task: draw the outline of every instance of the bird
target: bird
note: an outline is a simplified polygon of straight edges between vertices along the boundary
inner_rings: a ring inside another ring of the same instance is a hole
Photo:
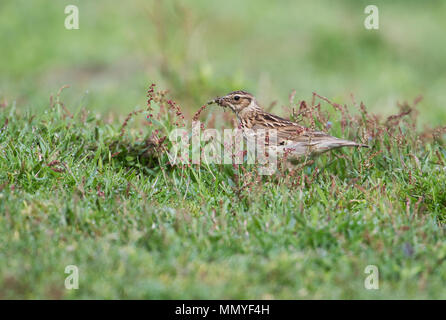
[[[210,100],[207,104],[216,104],[224,108],[228,108],[235,113],[239,127],[242,131],[245,139],[249,139],[256,135],[260,128],[264,132],[272,129],[276,131],[276,151],[285,152],[295,159],[304,156],[311,156],[323,153],[330,150],[343,147],[363,147],[367,148],[370,146],[359,143],[334,137],[324,132],[315,130],[305,127],[298,123],[264,111],[259,105],[256,98],[251,93],[241,90],[228,93],[227,95]],[[269,139],[265,139],[267,145]]]

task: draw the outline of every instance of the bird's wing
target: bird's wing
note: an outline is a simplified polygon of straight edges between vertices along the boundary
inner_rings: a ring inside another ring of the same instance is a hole
[[[321,153],[332,149],[346,146],[355,147],[369,147],[355,142],[341,139],[331,136],[324,132],[312,130],[292,121],[284,119],[274,115],[265,113],[250,119],[250,128],[254,130],[263,129],[267,131],[272,129],[276,129],[277,141],[272,143],[281,148],[285,148],[292,152],[293,155],[301,156],[313,153]],[[265,143],[270,146],[271,134],[267,132],[268,138],[265,137]]]
[[[269,130],[276,129],[277,137],[277,144],[282,145],[292,143],[296,143],[311,144],[320,140],[324,138],[331,137],[323,132],[317,131],[313,131],[294,122],[271,115],[270,117],[266,118],[263,116],[260,121],[257,118],[252,127],[253,130],[262,129]]]
[[[266,130],[277,129],[277,144],[281,145],[289,143],[288,141],[301,136],[309,130],[297,123],[291,121],[272,114],[266,113],[262,113],[257,115],[253,120],[251,129],[255,130],[262,129]]]
[[[270,130],[271,129],[277,129],[277,145],[298,145],[311,147],[315,146],[323,148],[329,147],[330,148],[345,146],[366,146],[355,142],[341,139],[331,136],[325,132],[312,130],[299,124],[272,114],[264,112],[265,113],[259,113],[250,119],[251,129],[255,130],[260,129]]]
[[[288,140],[294,143],[303,143],[307,145],[313,145],[321,142],[328,139],[332,139],[335,138],[331,136],[324,132],[318,131],[314,131],[307,128],[303,128],[305,129],[301,132],[297,134],[290,132],[288,136]]]

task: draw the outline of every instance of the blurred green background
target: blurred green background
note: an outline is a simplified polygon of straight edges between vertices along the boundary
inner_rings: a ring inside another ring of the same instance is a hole
[[[298,99],[310,99],[313,90],[338,102],[351,103],[351,94],[375,111],[387,114],[397,111],[396,101],[411,101],[419,95],[425,97],[420,106],[422,119],[437,125],[446,120],[446,43],[444,39],[446,27],[446,1],[373,1],[379,8],[380,30],[366,30],[364,25],[366,1],[351,0],[337,1],[286,1],[276,2],[263,0],[237,1],[153,1],[131,0],[125,2],[105,0],[98,1],[2,0],[0,4],[0,38],[2,46],[0,64],[0,99],[16,103],[19,108],[46,108],[50,94],[56,92],[63,84],[71,85],[64,95],[70,108],[81,106],[103,113],[123,114],[145,104],[145,91],[149,83],[155,82],[162,88],[170,90],[173,96],[190,115],[209,97],[242,88],[253,92],[265,106],[277,99],[279,105],[287,102],[289,93],[295,88]],[[78,5],[80,30],[66,30],[64,7],[70,4]]]
[[[351,158],[321,158],[322,173],[312,185],[295,190],[273,182],[266,185],[267,192],[253,192],[243,200],[214,181],[234,181],[225,171],[200,170],[200,182],[176,172],[157,180],[165,171],[146,174],[127,169],[126,162],[102,160],[102,153],[111,155],[109,141],[119,136],[118,126],[56,118],[48,121],[58,110],[36,119],[1,112],[4,128],[0,176],[0,211],[4,213],[0,243],[0,297],[57,298],[290,298],[403,298],[444,297],[444,223],[444,176],[444,149],[440,144],[428,143],[425,149],[393,147],[376,159],[356,187],[359,162],[378,154],[350,152]],[[30,108],[39,113],[49,110],[49,98],[64,85],[70,85],[61,98],[72,112],[86,107],[104,118],[122,122],[128,112],[146,106],[146,90],[151,83],[168,90],[190,117],[208,98],[236,89],[251,90],[266,107],[277,99],[276,112],[281,113],[293,88],[298,99],[311,99],[313,91],[341,103],[353,104],[351,95],[384,116],[398,111],[397,102],[412,101],[421,94],[424,98],[418,106],[421,120],[433,126],[446,124],[446,101],[446,1],[373,1],[379,8],[380,30],[366,30],[364,25],[366,1],[353,0],[325,1],[210,1],[0,0],[0,112],[4,104],[14,105],[21,114]],[[74,261],[83,267],[81,284],[85,289],[72,293],[60,290],[66,261]],[[383,276],[383,292],[371,292],[363,289],[363,262],[378,264]],[[71,3],[80,9],[80,30],[66,30],[64,8]],[[70,172],[53,171],[49,164],[56,159],[66,162]],[[373,191],[363,197],[361,188]],[[408,208],[409,195],[415,209]],[[334,199],[334,189],[341,199]]]

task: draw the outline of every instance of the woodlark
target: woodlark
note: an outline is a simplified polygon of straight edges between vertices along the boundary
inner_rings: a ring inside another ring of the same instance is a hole
[[[293,157],[307,156],[321,153],[336,148],[348,146],[349,147],[368,147],[367,145],[361,144],[351,141],[341,139],[331,136],[324,132],[312,130],[297,123],[269,113],[264,111],[258,104],[256,98],[250,93],[243,91],[234,91],[222,97],[219,97],[208,102],[209,105],[215,103],[223,107],[231,109],[235,114],[237,118],[239,126],[242,130],[245,138],[248,138],[248,131],[251,136],[259,129],[264,129],[263,133],[272,129],[276,129],[277,143],[277,151],[282,152],[286,152]]]

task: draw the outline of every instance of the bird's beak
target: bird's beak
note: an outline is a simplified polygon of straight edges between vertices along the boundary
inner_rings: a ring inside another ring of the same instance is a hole
[[[225,101],[224,97],[218,97],[212,100],[207,103],[208,105],[210,104],[214,104],[214,103],[219,105],[220,106],[227,109],[228,105]]]
[[[220,97],[218,97],[214,99],[207,102],[209,103],[206,104],[211,105],[209,104],[214,104],[214,103],[219,105],[222,106],[223,99]]]
[[[235,112],[235,111],[230,103],[228,103],[227,98],[223,97],[218,97],[214,99],[209,101],[207,104],[214,104],[214,103],[224,108],[224,111],[227,107],[228,108]]]

